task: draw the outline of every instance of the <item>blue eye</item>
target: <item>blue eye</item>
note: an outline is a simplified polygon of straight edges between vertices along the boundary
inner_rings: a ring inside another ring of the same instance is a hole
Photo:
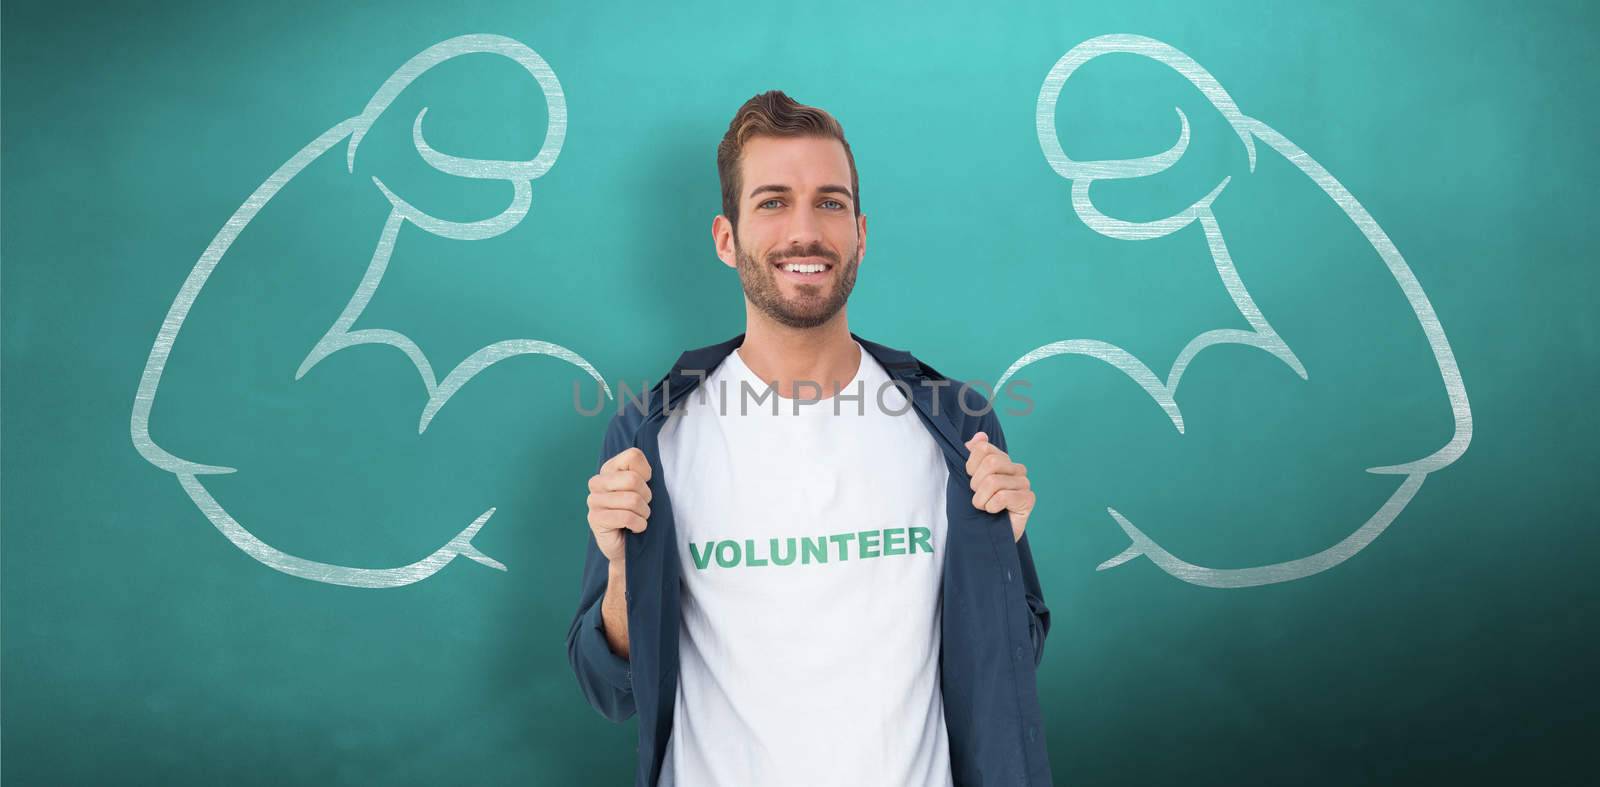
[[[837,206],[842,209],[844,207],[842,203],[836,200],[827,200],[824,204],[830,203]]]
[[[765,207],[770,204],[775,203],[780,201],[776,199],[770,199],[763,202],[758,205],[758,207]]]

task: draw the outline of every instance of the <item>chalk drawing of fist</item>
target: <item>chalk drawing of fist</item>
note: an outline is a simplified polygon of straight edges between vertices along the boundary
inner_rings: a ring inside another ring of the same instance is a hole
[[[1179,382],[1204,350],[1224,345],[1242,346],[1274,357],[1283,371],[1306,382],[1317,367],[1306,364],[1258,305],[1236,267],[1223,226],[1213,209],[1235,178],[1225,177],[1196,201],[1171,216],[1145,221],[1127,220],[1104,214],[1091,197],[1095,183],[1145,178],[1167,170],[1181,159],[1190,143],[1190,119],[1178,108],[1179,139],[1168,150],[1142,158],[1096,161],[1072,160],[1064,151],[1057,132],[1056,109],[1064,85],[1084,64],[1107,54],[1136,55],[1167,66],[1196,87],[1225,120],[1244,149],[1250,173],[1256,172],[1258,151],[1279,156],[1313,184],[1358,232],[1375,253],[1339,263],[1353,265],[1377,262],[1386,267],[1422,329],[1448,400],[1454,433],[1444,445],[1426,456],[1399,463],[1365,468],[1368,473],[1401,477],[1386,501],[1348,536],[1320,552],[1293,560],[1244,568],[1211,568],[1185,561],[1161,546],[1114,507],[1106,509],[1132,542],[1127,549],[1098,566],[1104,570],[1144,556],[1173,577],[1198,585],[1227,589],[1296,580],[1336,566],[1369,545],[1404,509],[1428,475],[1449,465],[1464,453],[1472,436],[1472,420],[1467,395],[1445,332],[1419,282],[1383,229],[1339,181],[1302,149],[1262,121],[1244,114],[1214,77],[1184,53],[1160,41],[1136,35],[1105,35],[1081,43],[1062,56],[1045,77],[1036,106],[1036,133],[1048,165],[1071,183],[1072,209],[1088,228],[1111,239],[1138,241],[1162,238],[1198,223],[1203,232],[1203,244],[1220,282],[1245,326],[1209,329],[1190,339],[1163,374],[1120,346],[1091,338],[1055,341],[1025,353],[1002,374],[996,388],[1028,365],[1059,355],[1085,355],[1112,366],[1133,380],[1153,400],[1180,435],[1186,430]],[[1299,258],[1287,255],[1273,263],[1291,271]]]
[[[600,374],[580,355],[560,345],[529,339],[509,339],[484,345],[441,375],[413,339],[395,329],[356,326],[382,282],[405,224],[437,237],[463,242],[490,239],[517,226],[531,209],[532,182],[546,173],[557,160],[564,140],[567,119],[564,93],[553,71],[535,51],[512,39],[495,35],[465,35],[443,41],[417,54],[386,79],[359,113],[334,125],[286,160],[244,201],[216,234],[184,282],[163,321],[140,381],[131,421],[132,442],[146,461],[173,474],[202,513],[236,546],[261,563],[287,574],[319,582],[367,588],[398,587],[430,577],[459,555],[503,571],[506,566],[475,548],[471,541],[496,510],[491,506],[431,554],[407,565],[388,568],[359,568],[323,563],[288,554],[262,541],[226,511],[202,481],[202,477],[236,472],[234,467],[188,460],[161,447],[150,435],[149,420],[167,362],[196,301],[216,268],[223,263],[236,239],[284,188],[330,151],[344,150],[344,175],[354,181],[359,145],[402,91],[435,66],[463,55],[483,52],[512,60],[537,82],[548,108],[548,126],[543,144],[533,160],[519,161],[462,158],[434,149],[423,132],[426,107],[417,112],[411,127],[412,145],[431,169],[456,178],[503,182],[511,186],[511,200],[499,214],[472,221],[453,221],[429,215],[376,176],[358,185],[381,194],[389,207],[364,275],[329,327],[304,352],[298,367],[269,370],[299,380],[321,365],[338,363],[342,351],[364,345],[388,346],[404,354],[419,375],[426,397],[416,424],[420,436],[446,404],[478,374],[501,360],[522,355],[549,355],[579,367],[611,394]]]

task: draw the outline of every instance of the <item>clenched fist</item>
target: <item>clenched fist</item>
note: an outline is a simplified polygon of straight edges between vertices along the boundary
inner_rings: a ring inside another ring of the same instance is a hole
[[[625,558],[623,531],[642,532],[646,527],[650,512],[649,504],[652,494],[648,485],[652,471],[642,450],[633,446],[606,461],[588,483],[588,521],[600,550],[613,565],[619,567]]]
[[[972,506],[991,513],[1008,511],[1015,541],[1020,541],[1036,499],[1024,465],[1012,461],[1008,454],[989,442],[987,434],[979,430],[966,444],[970,451],[966,469],[972,477],[971,487],[974,491]]]

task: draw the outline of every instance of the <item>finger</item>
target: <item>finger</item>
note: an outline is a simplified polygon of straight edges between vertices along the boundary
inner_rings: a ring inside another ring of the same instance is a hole
[[[628,510],[647,520],[650,515],[650,508],[641,495],[634,491],[628,491],[590,493],[587,502],[591,511],[607,509]]]
[[[998,502],[1002,509],[1018,515],[1025,519],[1035,505],[1036,499],[1035,493],[1030,490],[1022,489],[1013,489],[997,493],[991,503]]]
[[[977,462],[972,474],[974,487],[984,477],[991,474],[998,474],[1015,475],[1020,474],[1017,470],[1017,465],[1011,461],[1002,451],[985,456]]]
[[[648,503],[653,497],[653,493],[643,477],[633,470],[624,470],[604,473],[591,477],[588,488],[592,492],[600,492],[634,490],[639,492]]]
[[[651,477],[651,469],[649,463],[641,449],[634,447],[630,447],[614,456],[602,465],[600,472],[603,474],[610,471],[623,470],[632,470],[639,473],[647,482]]]
[[[1009,491],[1025,491],[1030,488],[1029,482],[1024,475],[990,475],[973,492],[973,506],[991,513],[996,512],[1006,506],[995,507],[995,498]]]
[[[995,453],[1001,453],[998,448],[989,443],[980,441],[974,444],[976,446],[971,450],[966,464],[967,472],[971,474],[975,473],[979,463],[986,457]]]
[[[626,509],[601,509],[592,512],[589,518],[591,528],[598,535],[607,531],[628,530],[634,532],[641,532],[646,528],[647,520]]]
[[[975,507],[984,508],[992,501],[993,496],[1004,490],[1025,490],[1031,488],[1029,480],[1024,476],[1005,474],[990,474],[977,484],[974,492],[973,503]]]
[[[1026,514],[1030,512],[1034,501],[1034,493],[1029,490],[1021,489],[1003,489],[996,492],[977,507],[989,513],[997,513],[1008,510],[1020,514]]]

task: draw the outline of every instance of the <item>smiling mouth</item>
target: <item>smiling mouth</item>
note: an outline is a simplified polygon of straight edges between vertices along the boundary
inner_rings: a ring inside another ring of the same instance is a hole
[[[834,267],[832,263],[812,258],[804,259],[789,259],[773,264],[776,268],[787,276],[803,281],[822,278],[828,275]]]

